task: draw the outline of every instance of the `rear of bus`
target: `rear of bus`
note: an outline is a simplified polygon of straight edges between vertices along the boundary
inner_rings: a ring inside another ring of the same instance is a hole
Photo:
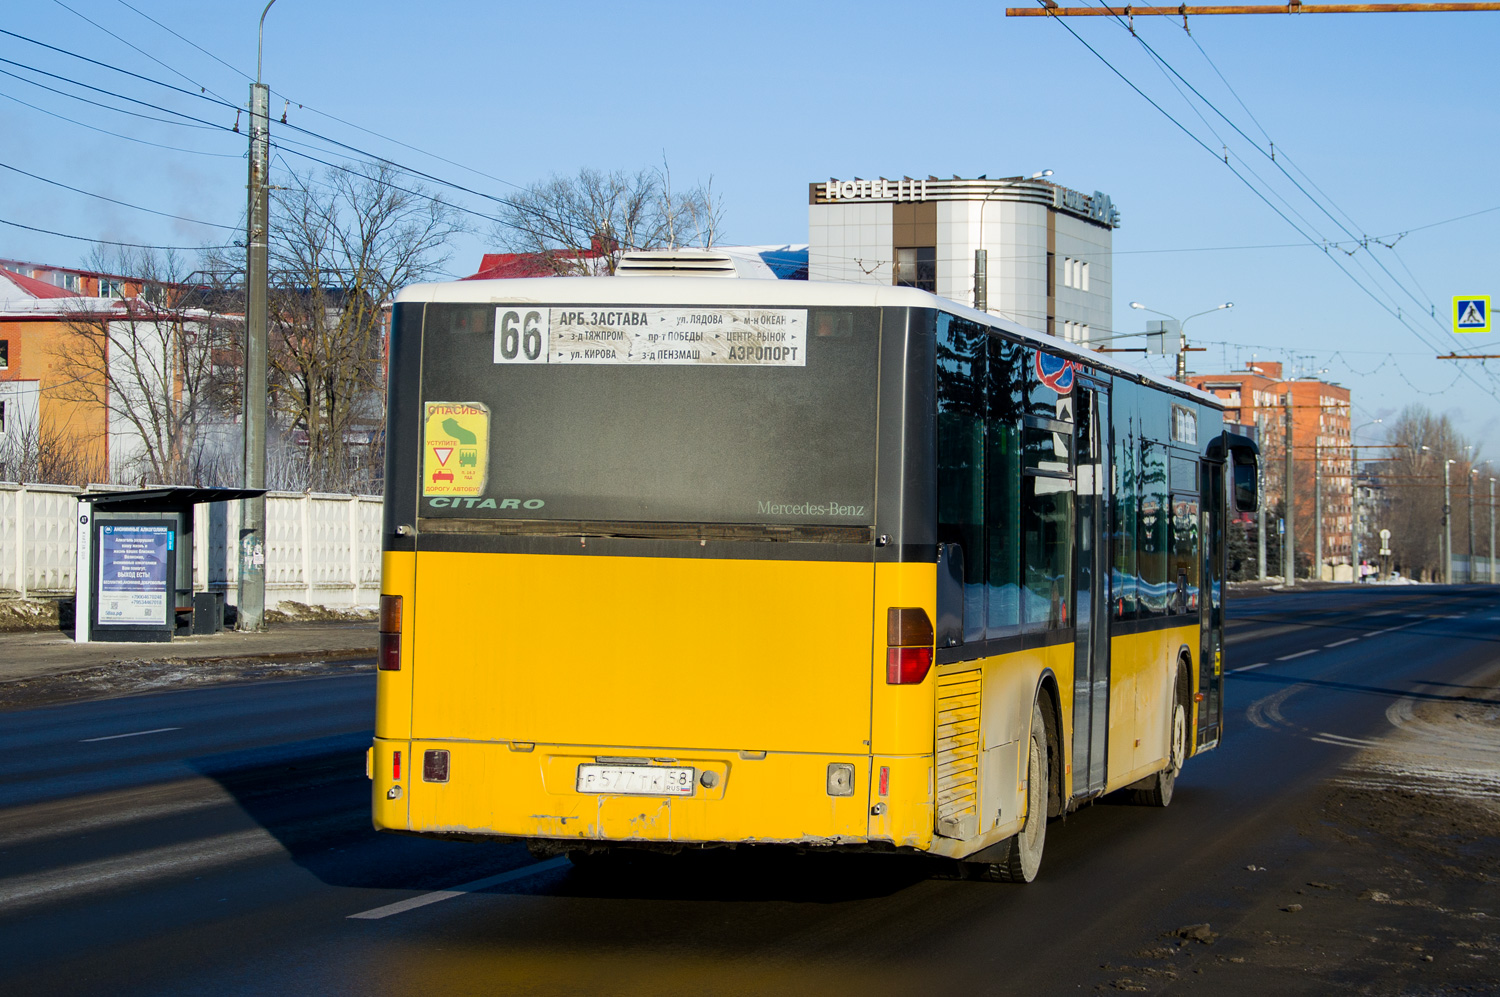
[[[902,289],[680,278],[572,278],[426,285],[402,293],[393,312],[377,724],[371,760],[376,828],[428,835],[522,837],[561,849],[625,842],[663,846],[740,842],[926,847],[932,833],[933,682],[924,681],[932,656],[933,538],[919,524],[931,522],[931,486],[905,469],[930,463],[931,377],[905,374],[931,359],[910,356]]]

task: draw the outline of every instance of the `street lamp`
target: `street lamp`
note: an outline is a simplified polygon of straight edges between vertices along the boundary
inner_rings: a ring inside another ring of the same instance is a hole
[[[1360,506],[1358,488],[1359,473],[1357,435],[1360,430],[1369,426],[1383,423],[1383,419],[1375,419],[1352,429],[1351,434],[1351,550],[1356,583],[1362,581],[1360,514]]]
[[[1443,576],[1445,584],[1451,584],[1452,578],[1451,520],[1450,516],[1451,508],[1450,475],[1449,467],[1457,461],[1427,445],[1421,445],[1421,450],[1430,452],[1444,459],[1443,474],[1444,499],[1442,509],[1443,535]]]
[[[1170,314],[1150,308],[1139,302],[1130,302],[1130,308],[1146,311],[1163,316],[1178,324],[1179,338],[1175,379],[1181,382],[1185,382],[1186,374],[1186,362],[1185,353],[1189,349],[1185,334],[1186,324],[1194,318],[1221,310],[1226,310],[1234,307],[1234,302],[1227,302],[1201,312],[1190,315],[1180,321]]]
[[[1028,177],[995,184],[982,201],[978,229],[978,245],[975,251],[974,306],[976,310],[988,313],[987,288],[987,251],[984,247],[983,232],[985,210],[990,199],[999,191],[1015,187],[1023,183],[1037,181],[1053,175],[1054,171],[1048,169],[1035,172]]]

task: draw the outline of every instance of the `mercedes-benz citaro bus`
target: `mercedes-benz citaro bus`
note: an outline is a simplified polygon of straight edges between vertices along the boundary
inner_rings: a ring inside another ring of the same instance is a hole
[[[1221,739],[1226,520],[1256,504],[1256,445],[1226,431],[1214,397],[911,287],[691,277],[578,277],[416,285],[399,294],[392,315],[377,718],[369,765],[376,828],[439,837],[525,840],[537,855],[758,844],[923,853],[963,860],[977,876],[1029,882],[1037,873],[1048,819],[1117,789],[1165,807],[1182,763]]]

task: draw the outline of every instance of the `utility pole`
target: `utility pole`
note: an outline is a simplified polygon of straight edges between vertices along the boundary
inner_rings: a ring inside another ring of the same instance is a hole
[[[1490,523],[1489,558],[1489,569],[1488,580],[1490,584],[1495,585],[1495,477],[1489,477],[1490,491]]]
[[[1284,393],[1285,420],[1284,425],[1284,535],[1282,539],[1282,553],[1284,585],[1291,588],[1295,583],[1295,527],[1293,435],[1294,422],[1293,411],[1293,394],[1288,385]]]
[[[268,239],[269,89],[261,80],[264,18],[275,0],[269,0],[261,15],[257,59],[257,77],[250,90],[248,205],[247,218],[247,308],[244,339],[243,434],[243,488],[261,489],[265,487],[266,445],[268,323],[267,318],[268,276]],[[238,553],[237,629],[244,632],[265,630],[265,499],[264,494],[242,500]]]
[[[1314,437],[1314,531],[1315,537],[1314,580],[1321,580],[1324,553],[1322,484],[1321,454],[1319,446],[1320,437]]]
[[[1465,579],[1466,583],[1471,584],[1475,581],[1473,568],[1474,554],[1473,494],[1473,482],[1478,469],[1470,468],[1468,476],[1468,500],[1467,523],[1468,540]]]
[[[1266,577],[1267,559],[1266,544],[1266,501],[1258,502],[1257,516],[1258,580],[1264,581]],[[1258,483],[1258,494],[1264,499],[1265,494],[1264,483],[1264,476],[1258,465],[1258,474],[1261,479]]]
[[[1444,473],[1443,528],[1444,532],[1444,584],[1452,584],[1452,559],[1450,468],[1453,461],[1445,456],[1443,465]]]

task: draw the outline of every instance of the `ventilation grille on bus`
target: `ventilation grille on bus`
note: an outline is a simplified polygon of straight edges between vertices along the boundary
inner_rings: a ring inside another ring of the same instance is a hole
[[[936,799],[936,831],[942,836],[960,839],[972,838],[978,831],[978,776],[981,673],[978,669],[939,676],[936,739],[937,766]]]
[[[635,251],[624,253],[617,265],[615,276],[658,276],[738,277],[738,273],[732,257],[724,253],[700,250],[664,250],[660,251]]]

